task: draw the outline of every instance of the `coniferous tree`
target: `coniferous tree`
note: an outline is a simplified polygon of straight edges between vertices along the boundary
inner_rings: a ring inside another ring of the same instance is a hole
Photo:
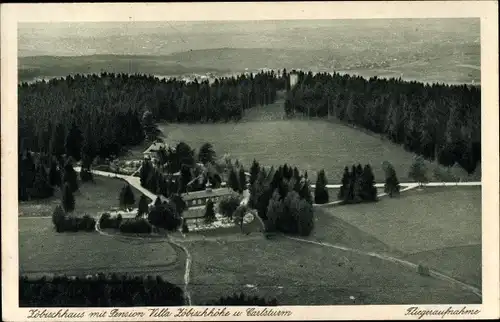
[[[210,163],[214,163],[216,155],[212,145],[209,143],[204,143],[200,148],[198,156],[199,161],[204,164]]]
[[[71,156],[75,160],[81,160],[81,152],[82,148],[83,136],[81,131],[78,127],[74,121],[68,132],[65,141],[65,151],[67,156]]]
[[[260,166],[258,162],[254,159],[251,166],[250,171],[250,176],[249,183],[251,187],[257,179],[260,170]]]
[[[313,203],[313,200],[311,192],[310,185],[309,181],[306,179],[299,192],[299,196],[307,202],[311,204]]]
[[[58,170],[57,162],[54,160],[52,160],[49,172],[49,182],[51,186],[60,186],[62,182],[61,177],[61,173],[59,169]]]
[[[54,129],[54,133],[52,135],[50,145],[50,150],[52,154],[56,156],[60,156],[64,154],[65,150],[65,146],[66,132],[64,125],[62,123],[58,123]]]
[[[147,197],[143,194],[142,194],[139,199],[138,206],[138,211],[137,215],[138,217],[142,217],[143,215],[147,214],[149,210],[149,206]]]
[[[42,164],[38,164],[31,191],[31,197],[39,199],[51,197],[53,194],[53,187],[50,185],[48,175],[43,165]]]
[[[83,154],[82,157],[82,162],[80,174],[80,178],[82,182],[94,181],[93,180],[93,174],[91,168],[91,159],[87,154]]]
[[[243,167],[240,167],[239,172],[238,180],[239,184],[239,192],[242,193],[243,193],[243,191],[247,189],[246,175]]]
[[[119,195],[119,203],[121,207],[126,207],[135,204],[135,197],[131,187],[130,184],[125,184],[122,188]]]
[[[64,185],[63,189],[62,198],[62,205],[66,213],[74,211],[75,207],[75,199],[73,194],[73,190],[71,186],[67,181]]]
[[[314,199],[316,204],[321,204],[328,203],[329,199],[328,191],[326,185],[327,185],[327,181],[325,172],[322,168],[318,174],[314,193]]]
[[[375,180],[372,169],[371,168],[369,164],[367,164],[364,168],[362,174],[363,182],[362,180],[363,188],[362,197],[363,201],[376,201],[377,199],[377,189],[375,186]]]
[[[150,161],[148,160],[144,160],[142,163],[142,165],[140,171],[140,178],[141,186],[146,187],[148,187],[148,184],[153,171],[154,170],[152,165]]]
[[[341,200],[347,200],[350,186],[350,175],[348,167],[346,166],[344,169],[344,171],[341,182],[342,184],[339,190],[338,195],[338,199]]]
[[[63,184],[68,184],[72,191],[73,192],[77,191],[79,187],[78,182],[78,178],[76,173],[71,162],[68,160],[65,165],[64,168],[63,180]]]
[[[230,171],[229,177],[228,180],[228,187],[237,192],[239,192],[240,188],[239,182],[238,181],[238,177],[234,168],[233,167]]]
[[[396,172],[394,168],[391,164],[388,164],[385,169],[385,174],[386,178],[385,181],[384,192],[388,194],[391,198],[392,197],[399,194],[400,186],[399,181],[397,177]]]
[[[213,200],[209,199],[206,204],[206,206],[204,216],[205,223],[210,224],[214,222],[216,218],[215,213]]]
[[[417,156],[412,164],[409,171],[408,176],[417,182],[418,182],[420,186],[424,183],[428,182],[427,175],[427,170],[426,166],[422,157]]]

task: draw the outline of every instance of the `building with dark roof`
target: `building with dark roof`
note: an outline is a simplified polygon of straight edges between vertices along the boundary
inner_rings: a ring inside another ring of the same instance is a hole
[[[207,200],[211,200],[215,203],[224,197],[229,196],[236,193],[232,189],[228,188],[224,188],[212,189],[208,188],[201,191],[195,191],[182,194],[181,196],[186,203],[188,207],[204,206],[209,201]]]

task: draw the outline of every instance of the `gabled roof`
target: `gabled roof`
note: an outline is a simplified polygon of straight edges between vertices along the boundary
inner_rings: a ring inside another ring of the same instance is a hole
[[[143,153],[149,153],[159,151],[162,147],[166,149],[168,148],[168,145],[166,143],[160,142],[155,142],[149,146]]]
[[[185,201],[198,199],[210,197],[217,197],[229,195],[235,193],[232,189],[226,188],[218,188],[220,189],[216,189],[197,191],[182,194],[181,196]]]

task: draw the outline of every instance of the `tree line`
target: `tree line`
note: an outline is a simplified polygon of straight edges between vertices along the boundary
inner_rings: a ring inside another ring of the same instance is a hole
[[[463,85],[459,86],[454,85],[436,84],[429,85],[413,81],[407,82],[400,79],[379,79],[375,77],[368,79],[356,76],[322,73],[317,74],[297,72],[299,82],[292,88],[288,87],[284,108],[287,115],[292,117],[296,112],[316,117],[333,117],[350,124],[367,129],[403,146],[407,150],[415,153],[429,160],[436,160],[441,164],[448,167],[457,163],[470,174],[474,171],[481,158],[481,92],[479,87]]]
[[[284,88],[283,79],[273,72],[259,72],[261,73],[214,79],[214,83],[196,81],[191,82],[175,79],[160,79],[147,75],[136,75],[105,73],[98,75],[72,75],[62,78],[28,84],[22,82],[18,87],[18,120],[19,150],[27,150],[52,154],[56,156],[68,154],[78,161],[84,153],[92,159],[96,156],[107,157],[120,153],[123,148],[138,144],[144,139],[151,120],[174,122],[215,122],[241,119],[244,110],[259,104],[265,105],[275,101],[277,89]]]
[[[124,307],[147,306],[183,306],[187,304],[184,297],[184,293],[180,287],[165,280],[160,276],[151,276],[141,277],[137,276],[99,273],[87,278],[79,277],[58,276],[51,278],[45,276],[35,279],[24,276],[19,276],[19,307]],[[254,296],[249,296],[241,293],[230,296],[222,296],[216,300],[209,301],[204,305],[211,306],[234,306],[238,305],[249,306],[278,306],[276,299],[270,299]]]

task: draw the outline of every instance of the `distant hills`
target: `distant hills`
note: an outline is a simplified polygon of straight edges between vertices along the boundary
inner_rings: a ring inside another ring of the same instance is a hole
[[[466,54],[446,56],[441,48],[431,55],[433,48],[423,48],[421,53],[400,51],[391,53],[381,48],[360,48],[356,51],[340,46],[332,49],[320,49],[242,48],[223,48],[192,50],[165,55],[98,55],[76,56],[32,56],[19,58],[19,81],[30,81],[43,78],[60,77],[78,73],[82,74],[104,72],[153,74],[151,75],[175,76],[189,74],[203,74],[210,73],[218,75],[248,71],[255,71],[261,68],[281,69],[283,68],[309,70],[316,72],[345,72],[363,76],[396,77],[424,82],[467,83],[480,83],[480,68],[475,64],[477,60],[476,53],[465,47]],[[450,52],[457,52],[455,48]]]

